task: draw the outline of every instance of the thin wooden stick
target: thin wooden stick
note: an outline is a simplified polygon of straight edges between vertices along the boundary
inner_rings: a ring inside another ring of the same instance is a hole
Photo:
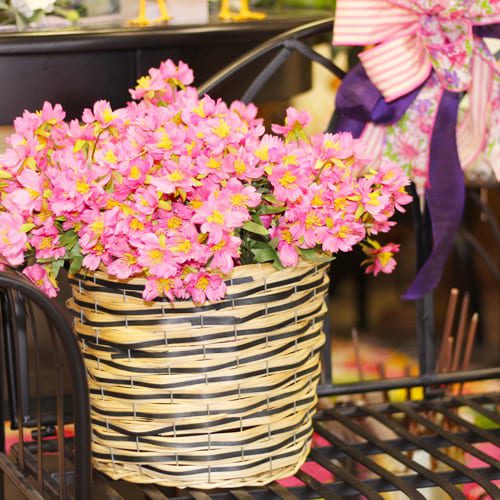
[[[405,377],[409,378],[411,375],[411,366],[407,364],[404,368],[404,373]],[[406,399],[407,401],[411,401],[412,397],[412,391],[411,387],[407,387],[406,390]]]
[[[479,316],[477,312],[472,317],[470,325],[468,330],[467,337],[465,352],[461,368],[463,370],[467,370],[469,367],[470,361],[472,354],[475,338],[477,330]],[[462,382],[459,387],[459,393],[462,394],[464,386],[464,383]]]
[[[479,316],[477,312],[472,317],[468,332],[467,337],[466,347],[464,357],[462,363],[462,370],[467,370],[469,366],[474,344],[474,342],[477,330]]]
[[[458,289],[452,288],[450,291],[449,299],[446,313],[445,322],[442,335],[437,364],[436,371],[441,372],[444,367],[444,359],[448,345],[449,341],[448,340],[451,334],[455,315],[457,302],[459,293]]]
[[[449,372],[451,369],[451,364],[453,349],[455,339],[454,338],[450,336],[448,339],[444,360],[442,371],[443,372]]]
[[[385,367],[382,361],[377,364],[377,369],[379,373],[380,379],[387,379],[386,374]],[[383,390],[382,393],[384,401],[385,402],[390,402],[390,399],[388,390]]]
[[[466,326],[469,303],[470,298],[468,293],[466,293],[463,299],[460,314],[459,324],[455,342],[453,357],[452,361],[451,370],[454,371],[458,370],[460,363],[460,359],[463,345]]]

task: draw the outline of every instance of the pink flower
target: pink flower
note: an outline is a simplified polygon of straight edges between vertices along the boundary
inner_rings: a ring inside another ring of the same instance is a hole
[[[89,124],[95,122],[97,122],[106,127],[116,125],[118,124],[119,117],[119,113],[113,111],[109,102],[104,100],[99,100],[93,105],[93,110],[85,109],[82,115],[82,122]]]
[[[177,275],[178,271],[177,267],[173,262],[173,255],[167,250],[165,238],[151,233],[142,234],[137,244],[137,263],[150,273],[153,276],[157,278],[166,278]]]
[[[241,239],[233,236],[226,235],[218,242],[213,244],[209,244],[209,250],[212,256],[210,263],[210,269],[217,270],[226,275],[228,275],[233,269],[235,264],[239,259],[240,253]]]
[[[301,173],[299,168],[283,166],[280,165],[272,169],[272,171],[268,178],[274,189],[274,194],[279,201],[288,202],[295,202],[303,193],[303,189],[310,183]]]
[[[365,270],[366,274],[373,273],[376,277],[379,272],[390,273],[396,268],[396,262],[393,256],[395,253],[399,252],[400,245],[392,243],[389,243],[384,246],[380,246],[377,242],[372,242],[373,248],[366,245],[362,246],[364,253],[369,257],[363,262],[371,264]]]
[[[298,264],[299,256],[296,246],[297,243],[289,229],[284,224],[273,228],[270,233],[272,238],[278,238],[278,243],[276,249],[282,265],[286,267],[294,267]]]
[[[148,301],[152,301],[158,297],[163,297],[167,298],[172,301],[174,301],[176,296],[175,293],[176,288],[178,279],[172,278],[162,278],[148,277],[146,283],[145,288],[142,295],[144,300]]]
[[[227,183],[221,194],[221,198],[226,199],[233,210],[243,210],[245,213],[248,207],[255,208],[261,203],[261,195],[253,186],[249,185],[244,186],[239,180],[233,177]]]
[[[366,235],[363,225],[348,219],[339,218],[331,222],[327,221],[327,225],[331,226],[324,238],[322,244],[322,248],[325,252],[336,253],[339,251],[348,252],[352,250],[354,245],[358,244]]]
[[[66,250],[61,244],[56,226],[50,225],[46,226],[35,229],[31,232],[30,243],[35,249],[35,255],[37,259],[52,259],[57,260],[62,258],[65,256]]]
[[[224,297],[226,290],[226,286],[221,276],[217,274],[210,274],[206,272],[201,272],[197,273],[192,273],[188,275],[185,281],[186,285],[186,289],[195,304],[203,304],[207,299],[210,301],[217,301]]]
[[[62,106],[45,103],[39,113],[26,112],[14,122],[15,131],[7,141],[9,148],[0,157],[0,266],[26,267],[26,273],[52,295],[56,284],[50,274],[55,262],[66,257],[90,271],[100,268],[121,281],[138,276],[145,280],[144,298],[191,299],[198,303],[222,298],[226,290],[222,276],[229,275],[242,256],[252,258],[253,243],[270,244],[285,266],[296,266],[307,249],[330,252],[349,251],[366,236],[387,230],[395,223],[389,220],[397,209],[401,211],[411,198],[403,191],[409,180],[395,165],[385,164],[370,172],[362,143],[347,133],[318,134],[309,139],[303,129],[310,119],[307,113],[288,108],[284,125],[272,127],[282,137],[267,133],[254,105],[236,101],[229,105],[221,99],[200,98],[192,85],[193,73],[185,63],[168,60],[139,80],[131,95],[138,100],[116,110],[102,99],[83,112],[82,121],[66,121]],[[370,264],[375,272],[391,269],[392,261],[373,245]],[[402,157],[420,154],[410,138],[404,138]],[[250,224],[241,230],[247,221],[260,222],[266,231]]]
[[[119,258],[112,261],[107,267],[108,274],[115,276],[119,279],[127,279],[136,274],[140,273],[142,269],[140,265],[137,264],[137,259],[135,255],[131,253],[126,253]]]
[[[35,264],[25,268],[22,272],[26,276],[38,287],[51,298],[57,296],[58,288],[56,287],[54,278],[50,276],[45,267],[39,264]]]
[[[219,200],[219,194],[211,194],[198,210],[196,209],[191,221],[200,225],[201,232],[209,234],[214,241],[218,242],[222,240],[225,232],[233,230],[242,226],[244,222],[250,219],[248,211],[244,212],[239,210],[232,210],[229,204],[224,200]]]
[[[292,107],[288,107],[286,111],[285,125],[282,126],[275,124],[272,125],[272,131],[277,134],[284,135],[301,132],[304,127],[311,121],[311,116],[306,112],[300,112]]]
[[[17,266],[22,264],[24,260],[24,253],[27,241],[27,237],[25,233],[22,229],[23,224],[23,220],[21,216],[17,214],[13,214],[6,212],[0,212],[0,255],[6,263],[12,266]]]

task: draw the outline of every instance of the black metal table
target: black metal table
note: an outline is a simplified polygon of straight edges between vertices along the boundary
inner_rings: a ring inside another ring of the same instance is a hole
[[[274,36],[305,23],[323,18],[326,13],[319,11],[290,10],[270,13],[264,21],[238,22],[223,22],[212,16],[208,24],[190,25],[166,25],[143,28],[128,27],[124,25],[67,29],[60,31],[43,31],[0,33],[0,92],[3,97],[0,109],[0,124],[9,124],[26,109],[38,110],[45,100],[62,104],[69,117],[80,117],[83,109],[100,99],[109,100],[115,107],[124,105],[130,99],[128,89],[135,86],[136,79],[165,59],[182,60],[194,69],[197,84],[201,83],[242,54]],[[263,100],[294,95],[309,88],[310,82],[309,64],[300,57],[288,62],[276,77],[275,82],[279,82],[279,89],[271,87],[261,96]],[[235,84],[224,90],[224,97],[229,100],[238,97],[242,88]],[[254,74],[260,66],[248,68],[248,75]]]
[[[402,403],[386,402],[359,405],[341,403],[319,411],[314,420],[315,435],[322,438],[311,451],[307,462],[293,477],[283,482],[274,482],[265,487],[206,491],[190,489],[181,490],[153,485],[135,485],[121,481],[112,481],[99,473],[94,473],[91,498],[99,499],[106,498],[129,500],[149,499],[154,500],[210,500],[265,500],[278,499],[289,500],[323,498],[328,500],[356,498],[381,499],[380,493],[398,491],[413,499],[427,499],[431,487],[455,500],[466,498],[461,485],[472,483],[482,488],[493,499],[500,498],[500,491],[493,481],[500,480],[500,462],[497,455],[500,450],[500,394],[493,394],[443,397],[437,400],[409,401]],[[26,472],[35,478],[37,474],[39,449],[36,442],[24,443],[23,454]],[[43,471],[46,498],[58,498],[60,489],[60,472]],[[43,441],[42,453],[49,457],[57,453],[57,440]],[[67,498],[73,498],[75,485],[73,473],[67,472],[65,476],[68,487]],[[11,459],[18,462],[20,450],[18,444],[11,451]],[[482,462],[476,468],[471,467],[472,458]],[[73,455],[70,451],[66,456],[70,466]],[[474,418],[482,420],[483,426],[474,423]],[[483,443],[489,443],[487,451],[481,448]],[[71,448],[72,440],[66,440],[66,447]],[[490,428],[484,428],[484,421],[489,421]],[[40,498],[33,492],[31,498]]]

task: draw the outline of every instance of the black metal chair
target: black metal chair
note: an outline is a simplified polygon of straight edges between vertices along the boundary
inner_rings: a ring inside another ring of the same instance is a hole
[[[416,304],[416,332],[420,370],[420,376],[332,385],[331,340],[330,335],[324,350],[323,363],[325,375],[319,390],[320,397],[332,397],[377,393],[385,395],[395,388],[409,392],[414,387],[425,387],[425,397],[421,400],[396,403],[386,396],[379,402],[341,402],[339,397],[334,404],[325,403],[315,418],[315,431],[323,440],[311,451],[307,465],[296,474],[294,483],[273,483],[263,488],[212,491],[178,490],[151,485],[141,486],[108,480],[96,473],[91,485],[87,466],[89,454],[89,420],[85,376],[69,326],[64,326],[52,303],[23,281],[1,274],[0,290],[15,289],[15,295],[3,293],[4,318],[23,317],[26,311],[16,309],[19,297],[36,301],[49,315],[59,333],[57,337],[67,350],[74,378],[73,401],[78,407],[75,417],[75,454],[66,457],[75,467],[75,487],[73,491],[65,490],[66,481],[58,481],[59,475],[43,476],[43,464],[30,468],[21,449],[33,446],[37,457],[44,444],[40,404],[35,401],[36,443],[25,443],[22,439],[15,455],[17,467],[0,454],[13,478],[20,472],[26,477],[30,474],[37,479],[36,487],[45,494],[49,494],[45,480],[51,480],[56,491],[63,491],[66,497],[91,498],[89,491],[93,489],[92,498],[128,498],[218,500],[235,498],[241,500],[316,498],[382,498],[380,492],[398,491],[410,498],[426,498],[422,488],[438,488],[454,499],[466,498],[459,485],[467,483],[478,485],[493,498],[500,498],[500,491],[492,482],[500,478],[500,469],[497,457],[478,447],[481,442],[500,446],[500,418],[498,412],[499,394],[475,395],[447,394],[445,387],[470,381],[496,379],[500,377],[500,368],[436,373],[436,337],[434,329],[433,299],[431,294]],[[323,36],[332,29],[333,19],[329,18],[288,32],[271,40],[239,59],[200,88],[200,93],[216,94],[220,85],[228,85],[241,69],[264,57],[267,61],[243,95],[242,101],[251,101],[288,56],[297,52],[323,66],[341,79],[344,73],[328,59],[315,52],[303,40]],[[20,423],[29,398],[19,388],[19,366],[22,361],[17,353],[23,336],[22,329],[13,330],[12,322],[4,319],[2,335],[7,352],[13,352],[16,369],[10,373],[17,389],[10,392],[10,397],[15,399],[18,416],[11,419]],[[421,214],[418,203],[413,203],[418,265],[424,260],[430,249],[430,230],[427,214]],[[485,427],[465,419],[458,409],[467,410],[489,424]],[[57,395],[57,428],[61,428],[63,420],[61,393]],[[471,457],[481,461],[478,468],[472,468],[468,461]],[[65,450],[60,433],[57,451]],[[33,325],[28,314],[27,325]],[[98,481],[100,494],[95,492]],[[26,486],[25,495],[31,493]]]
[[[90,456],[89,408],[85,370],[77,343],[72,333],[71,327],[58,305],[20,275],[0,273],[1,334],[0,349],[3,353],[1,376],[4,371],[8,400],[8,413],[4,407],[3,382],[4,376],[0,377],[0,498],[3,498],[3,475],[7,477],[20,492],[29,498],[89,498],[89,491],[91,471]],[[18,442],[11,447],[9,457],[5,454],[6,446],[4,427],[7,412],[9,417],[11,430],[17,430]],[[65,424],[74,423],[75,439],[70,442],[64,436]],[[42,359],[42,343],[47,343],[50,347],[47,353],[50,359]],[[55,398],[44,389],[48,386],[56,389]],[[64,395],[66,389],[70,397]]]

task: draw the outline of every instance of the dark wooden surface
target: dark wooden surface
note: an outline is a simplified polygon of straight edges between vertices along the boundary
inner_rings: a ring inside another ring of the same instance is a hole
[[[8,124],[25,109],[37,110],[45,100],[61,103],[70,117],[78,117],[83,109],[99,99],[107,99],[116,107],[124,104],[129,98],[128,89],[134,86],[136,79],[164,59],[183,60],[195,70],[195,84],[199,84],[240,55],[273,36],[300,25],[324,17],[326,13],[310,11],[291,11],[271,14],[266,20],[258,22],[223,22],[213,19],[207,25],[167,25],[148,28],[130,28],[119,26],[104,28],[68,29],[61,31],[48,31],[0,34],[0,93],[2,100],[0,111],[0,124]],[[309,64],[293,56],[277,75],[261,100],[268,100],[278,96],[282,99],[306,90],[310,85]],[[232,88],[226,89],[221,97],[230,100],[241,94],[241,87],[246,80],[242,74]],[[257,72],[266,61],[261,61],[260,65],[249,69],[249,74]]]

